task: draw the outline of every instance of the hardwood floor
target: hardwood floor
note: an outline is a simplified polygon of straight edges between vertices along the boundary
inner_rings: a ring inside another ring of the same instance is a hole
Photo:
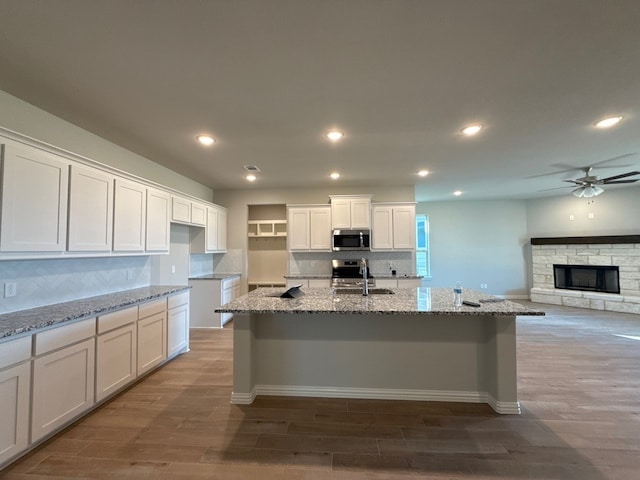
[[[640,315],[618,314],[570,308],[530,304],[549,313],[546,317],[519,317],[518,326],[519,394],[523,409],[522,415],[497,415],[487,405],[451,403],[272,397],[260,397],[250,406],[230,405],[232,370],[232,330],[192,330],[191,351],[179,357],[0,473],[0,479],[33,480],[73,478],[164,479],[358,479],[379,480],[401,478],[442,479],[534,479],[627,480],[638,477],[640,465],[640,340],[617,335],[640,336]]]

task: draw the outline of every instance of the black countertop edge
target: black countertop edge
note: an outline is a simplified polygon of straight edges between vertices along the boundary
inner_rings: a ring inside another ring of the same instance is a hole
[[[640,243],[640,235],[609,235],[605,236],[591,236],[569,237],[541,237],[531,238],[531,245],[551,245],[574,244],[631,244]]]

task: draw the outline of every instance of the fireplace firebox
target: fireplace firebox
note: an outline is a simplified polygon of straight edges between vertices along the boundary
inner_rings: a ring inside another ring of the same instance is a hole
[[[571,265],[554,265],[554,282],[555,288],[562,289],[577,290],[618,294],[620,293],[619,276],[619,266]]]

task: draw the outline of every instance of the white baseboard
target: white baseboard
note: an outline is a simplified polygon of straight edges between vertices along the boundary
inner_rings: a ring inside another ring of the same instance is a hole
[[[250,393],[246,394],[232,393],[232,404],[251,404],[257,395],[341,398],[364,399],[397,400],[432,401],[476,403],[487,403],[499,414],[521,414],[519,402],[499,402],[485,392],[448,391],[390,389],[340,388],[312,386],[260,385],[256,385]]]

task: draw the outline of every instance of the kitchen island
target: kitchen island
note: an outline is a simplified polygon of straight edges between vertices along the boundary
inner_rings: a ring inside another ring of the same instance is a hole
[[[481,303],[479,307],[454,307],[451,289],[423,288],[397,289],[394,294],[378,295],[345,294],[333,289],[305,289],[305,295],[291,299],[279,298],[282,289],[260,288],[216,310],[234,314],[234,371],[232,403],[251,404],[256,395],[278,395],[467,402],[487,403],[499,413],[516,414],[521,412],[517,396],[516,315],[545,315],[541,312],[509,301],[493,298],[479,292],[465,291],[464,299]]]

